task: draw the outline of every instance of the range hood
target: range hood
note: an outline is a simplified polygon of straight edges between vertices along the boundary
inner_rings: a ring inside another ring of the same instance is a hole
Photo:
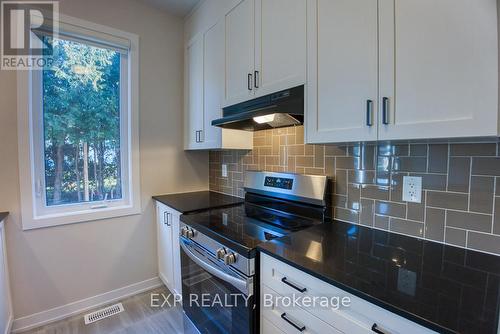
[[[224,128],[251,131],[255,131],[303,124],[304,116],[304,85],[285,90],[231,106],[223,108],[223,117],[212,121],[212,125]]]

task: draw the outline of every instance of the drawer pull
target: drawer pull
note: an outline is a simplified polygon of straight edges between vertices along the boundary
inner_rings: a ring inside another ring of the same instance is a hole
[[[285,284],[302,293],[306,292],[308,290],[305,288],[300,288],[293,284],[288,281],[286,277],[284,277],[280,280]]]
[[[379,329],[377,324],[375,323],[374,323],[371,328],[372,331],[378,334],[390,334]]]
[[[282,319],[284,320],[299,331],[302,332],[307,328],[304,326],[300,326],[294,323],[294,322],[287,318],[287,317],[286,313],[282,313],[281,316]]]

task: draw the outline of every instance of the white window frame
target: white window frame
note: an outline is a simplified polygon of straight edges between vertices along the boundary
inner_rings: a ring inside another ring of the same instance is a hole
[[[120,146],[122,165],[122,177],[123,199],[115,200],[47,206],[45,198],[45,173],[43,159],[44,148],[42,122],[43,113],[41,101],[41,70],[26,70],[18,71],[17,78],[18,106],[18,139],[22,224],[23,230],[27,230],[104,219],[137,214],[141,213],[139,134],[139,92],[138,88],[139,78],[139,37],[133,34],[87,21],[64,15],[59,15],[59,25],[62,34],[65,26],[71,29],[71,33],[83,33],[89,40],[108,42],[112,45],[119,41],[127,41],[128,52],[126,56],[121,56],[121,75],[125,73],[127,78],[120,77],[120,122],[121,134]]]

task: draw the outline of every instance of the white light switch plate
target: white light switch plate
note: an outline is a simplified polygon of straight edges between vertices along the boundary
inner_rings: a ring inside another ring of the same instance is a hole
[[[227,177],[228,175],[227,164],[222,164],[222,177]]]
[[[422,187],[422,177],[417,177],[403,176],[403,201],[421,203]]]

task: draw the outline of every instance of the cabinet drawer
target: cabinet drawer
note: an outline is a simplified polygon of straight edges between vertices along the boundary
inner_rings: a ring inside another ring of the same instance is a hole
[[[263,334],[285,334],[287,333],[283,331],[277,327],[275,325],[265,318],[261,317],[261,329],[260,333]]]
[[[340,302],[339,307],[325,307],[317,306],[313,308],[309,307],[305,309],[332,326],[343,332],[351,334],[373,334],[372,327],[375,324],[386,333],[395,334],[426,334],[435,332],[364,300],[293,267],[263,253],[261,259],[261,284],[270,288],[280,295],[285,296],[297,295],[303,297],[335,297],[341,302],[346,296],[351,301],[346,308]]]
[[[274,291],[266,286],[262,286],[261,291],[261,309],[263,321],[267,320],[273,324],[277,328],[286,333],[320,334],[342,334],[342,332],[334,328],[325,322],[306,311],[298,307],[286,307],[284,303],[277,304],[273,302],[271,306],[267,304],[264,308],[263,295],[272,296],[272,300],[276,300],[278,294]],[[272,331],[268,332],[263,330],[263,334],[273,333]]]

